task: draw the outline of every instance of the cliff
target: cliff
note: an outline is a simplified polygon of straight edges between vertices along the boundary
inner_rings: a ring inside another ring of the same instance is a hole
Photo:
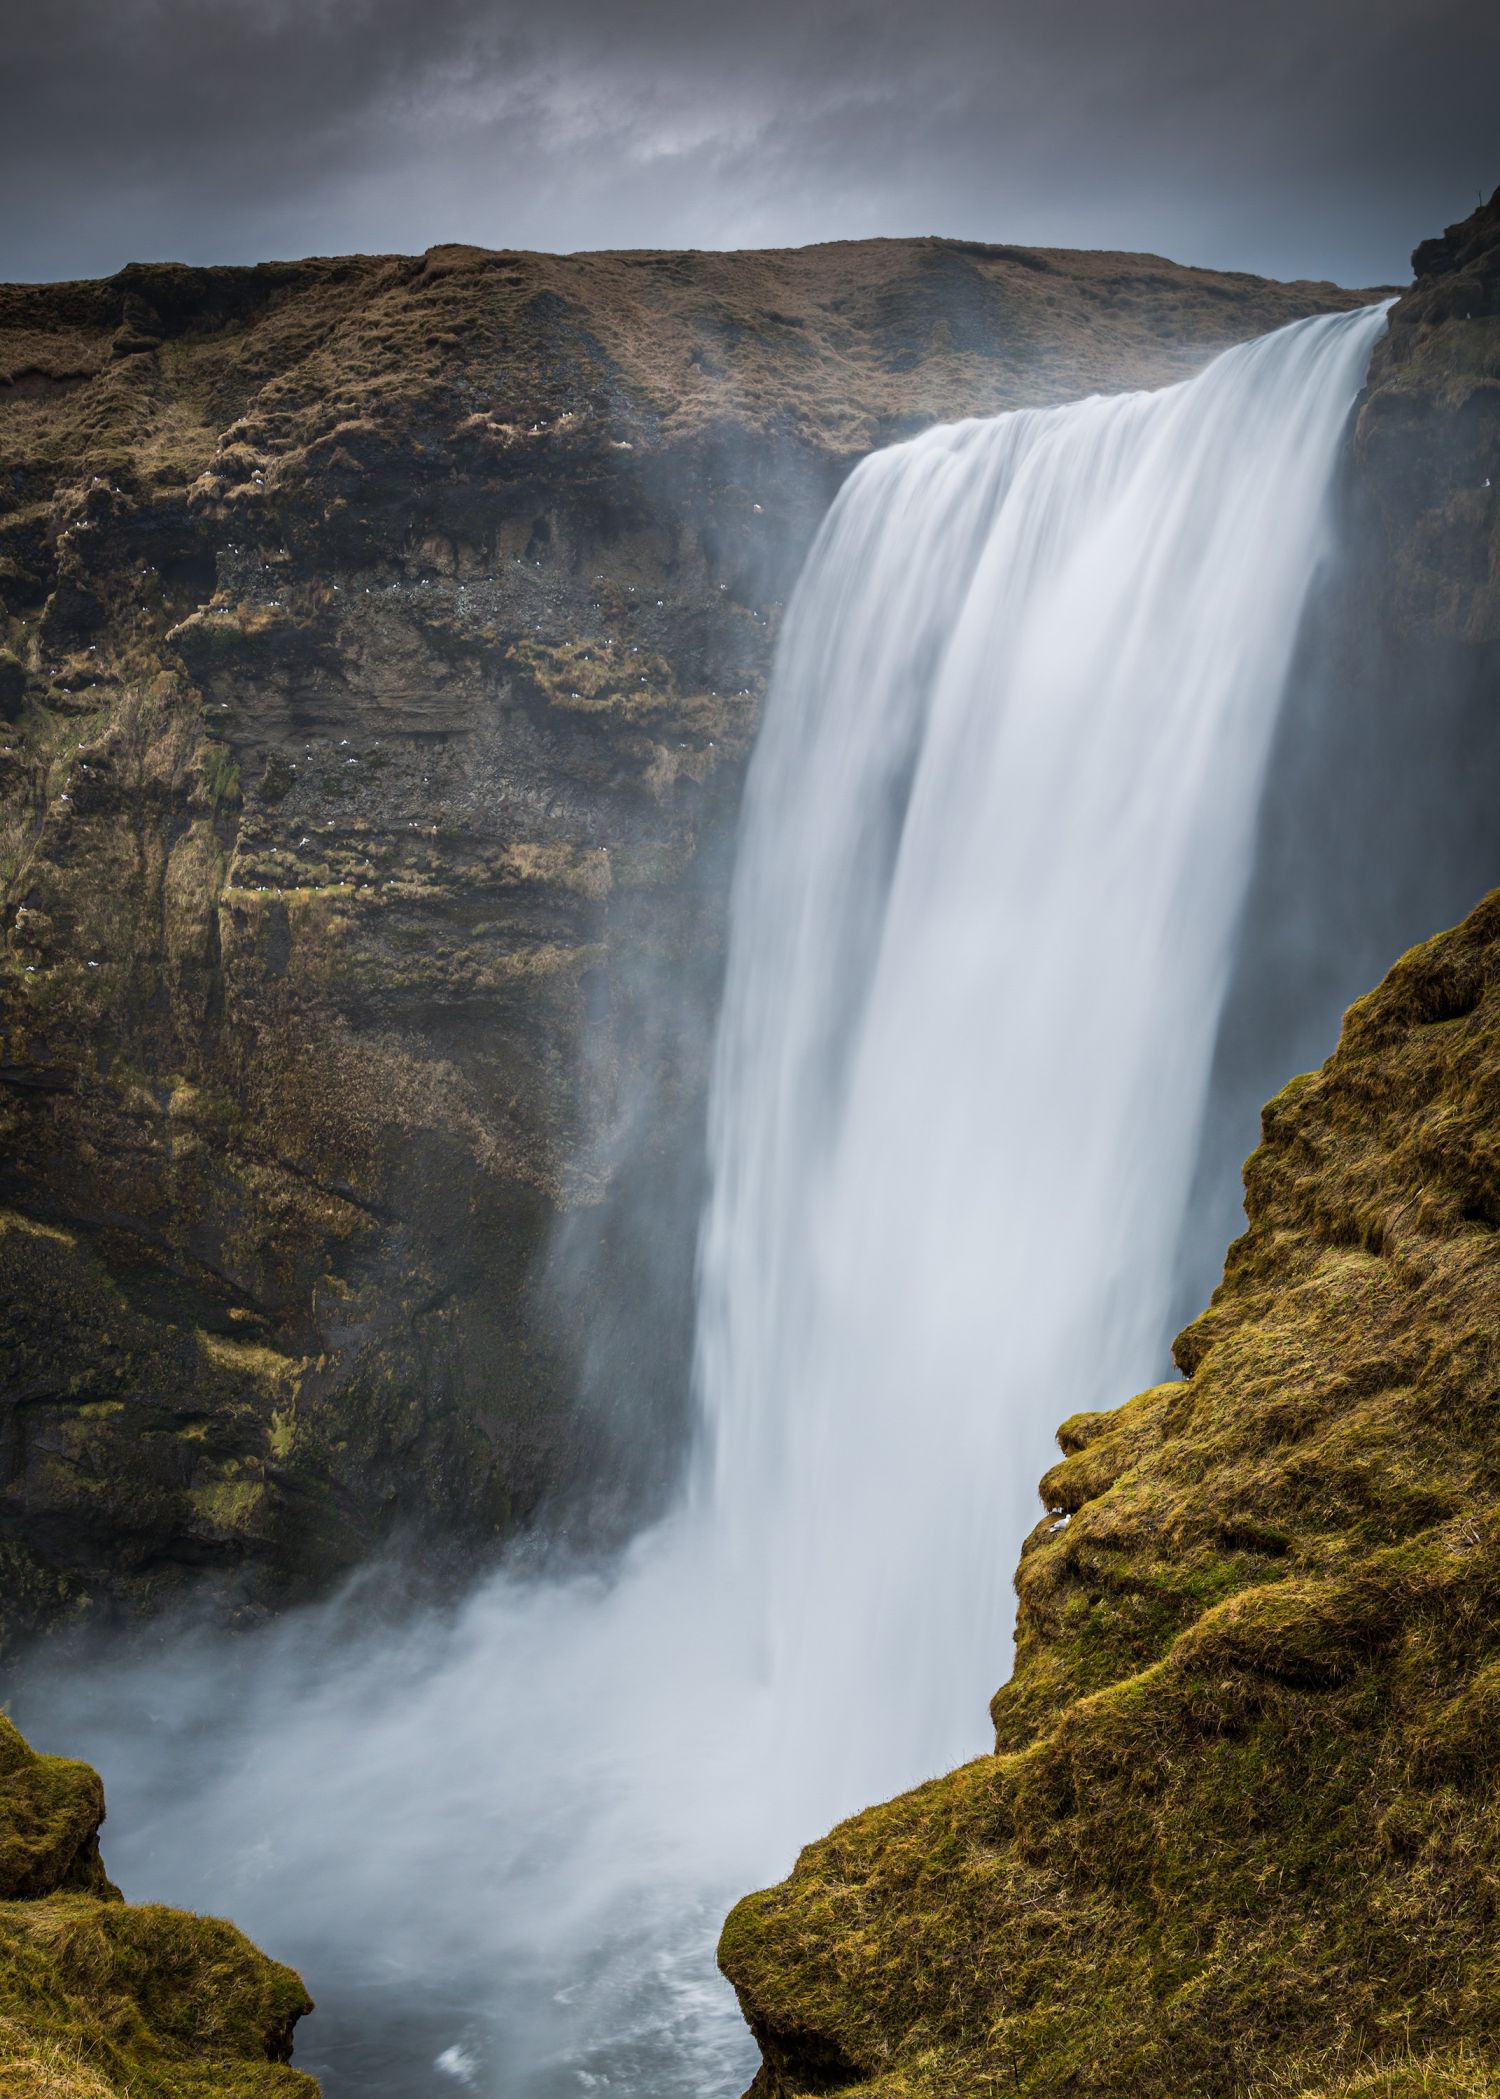
[[[0,289],[0,1640],[102,1607],[150,1608],[193,1587],[229,1611],[301,1595],[409,1527],[471,1555],[558,1509],[618,1526],[666,1491],[683,1391],[702,1038],[718,965],[723,853],[781,597],[832,488],[862,450],[929,419],[1173,378],[1225,344],[1357,295],[1180,269],[1157,260],[898,240],[780,254],[541,256],[461,250],[232,269],[134,266],[108,282]]]
[[[973,2099],[977,2093],[1188,2099],[1237,2093],[1480,2094],[1500,2082],[1500,2011],[1495,1986],[1500,1627],[1500,891],[1457,928],[1418,947],[1349,1012],[1335,1056],[1272,1101],[1246,1175],[1246,1219],[1210,1306],[1175,1345],[1182,1374],[1111,1413],[1069,1419],[1020,1565],[1015,1670],[994,1701],[996,1751],[810,1844],[787,1882],[738,1905],[720,1953],[763,2050],[763,2099],[839,2091],[889,2099]],[[1372,613],[1394,644],[1425,634],[1500,694],[1500,197],[1415,255],[1417,276],[1373,365],[1351,452],[1352,503],[1370,539]]]
[[[105,1806],[98,1776],[84,1764],[34,1754],[9,1722],[0,1716],[0,2092],[7,2099],[255,2099],[317,2099],[313,2081],[288,2067],[293,2026],[312,2006],[296,1974],[264,1958],[229,1924],[165,1909],[126,1905],[104,1874],[97,1841]]]

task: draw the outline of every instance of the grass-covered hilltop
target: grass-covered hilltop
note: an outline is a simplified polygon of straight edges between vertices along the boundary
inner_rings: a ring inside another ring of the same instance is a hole
[[[158,1907],[126,1905],[105,1875],[97,1838],[105,1807],[99,1779],[86,1764],[34,1754],[11,1724],[0,1716],[0,2094],[5,2099],[316,2099],[317,2085],[288,2065],[295,2022],[312,2006],[296,1974],[264,1957],[230,1924]]]
[[[1210,1306],[1175,1346],[1183,1375],[1110,1413],[1068,1419],[1021,1564],[1015,1671],[995,1699],[996,1751],[811,1843],[786,1883],[738,1905],[720,1950],[764,2053],[756,2099],[845,2092],[866,2099],[1218,2099],[1240,2094],[1455,2099],[1500,2091],[1500,891],[1457,927],[1411,952],[1348,1014],[1337,1054],[1272,1101],[1246,1178],[1248,1223]],[[1463,654],[1500,706],[1500,198],[1416,254],[1418,283],[1396,310],[1360,410],[1350,469],[1383,553],[1381,617]]]

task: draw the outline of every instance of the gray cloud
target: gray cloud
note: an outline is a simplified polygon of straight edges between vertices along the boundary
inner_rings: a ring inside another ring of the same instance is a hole
[[[504,0],[54,0],[44,9],[11,0],[5,34],[1,277],[103,274],[132,259],[249,260],[314,252],[415,250],[445,239],[530,247],[743,246],[925,231],[1040,244],[1154,249],[1185,261],[1362,283],[1402,277],[1409,248],[1500,182],[1500,18],[1487,0],[1146,0],[1130,8],[1115,0],[765,0],[755,9],[671,0],[554,0],[545,11]]]

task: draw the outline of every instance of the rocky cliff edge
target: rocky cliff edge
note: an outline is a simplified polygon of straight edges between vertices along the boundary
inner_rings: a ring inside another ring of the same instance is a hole
[[[127,1905],[105,1876],[97,1841],[105,1807],[99,1778],[87,1765],[34,1753],[7,1720],[0,1716],[0,2096],[17,2099],[316,2099],[317,2085],[288,2066],[294,2024],[312,2006],[297,1975],[262,1956],[229,1924],[163,1908]]]

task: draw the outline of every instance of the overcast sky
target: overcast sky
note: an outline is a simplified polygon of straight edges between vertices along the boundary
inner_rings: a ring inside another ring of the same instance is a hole
[[[1405,278],[1409,249],[1500,184],[1500,6],[1493,0],[752,0],[733,6],[673,0],[155,0],[0,0],[1,279],[107,274],[129,260],[249,261],[314,253],[415,251],[440,241],[549,248],[781,245],[856,236],[931,233],[1031,244],[1148,249],[1188,262],[1363,284]]]

